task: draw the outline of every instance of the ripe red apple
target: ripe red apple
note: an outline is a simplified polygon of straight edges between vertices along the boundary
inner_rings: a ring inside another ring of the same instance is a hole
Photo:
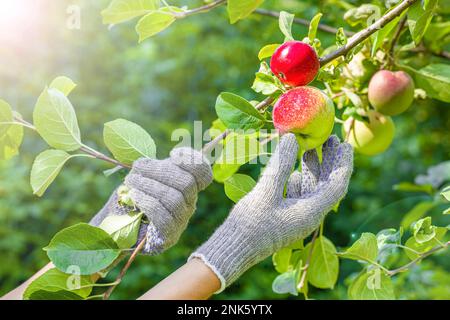
[[[334,126],[335,112],[334,104],[330,98],[317,88],[309,87],[297,87],[287,92],[281,96],[275,105],[273,111],[273,120],[275,128],[279,130],[281,134],[289,132],[297,134],[298,139],[300,146],[304,151],[316,148],[324,143],[331,134]]]
[[[402,113],[410,107],[414,99],[414,91],[415,87],[412,78],[406,73],[402,71],[394,72],[386,70],[380,70],[372,78],[369,84],[369,89],[368,96],[370,104],[379,112],[385,115],[394,116]]]
[[[294,87],[306,85],[313,81],[319,71],[320,65],[319,59],[316,52],[313,47],[303,42],[297,41],[289,41],[280,46],[273,55],[271,61],[271,70],[280,80],[284,84]]]
[[[381,153],[388,149],[394,139],[395,131],[395,126],[393,120],[388,116],[383,115],[375,111],[368,111],[368,122],[357,120],[353,118],[349,118],[343,125],[343,135],[346,139],[354,148],[358,153],[369,156],[373,156]],[[346,137],[348,133],[350,137]]]

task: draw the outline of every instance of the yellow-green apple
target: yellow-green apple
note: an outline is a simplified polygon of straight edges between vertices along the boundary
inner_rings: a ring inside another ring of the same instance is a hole
[[[393,120],[388,116],[383,115],[375,111],[372,110],[367,112],[368,122],[357,120],[351,117],[343,124],[343,134],[346,139],[346,141],[350,143],[358,153],[369,156],[373,156],[381,153],[388,149],[394,139],[395,131],[395,126]]]
[[[291,132],[297,135],[300,146],[303,151],[310,150],[320,146],[326,141],[331,134],[334,126],[335,114],[335,110],[334,105],[331,99],[319,89],[312,87],[297,87],[287,92],[281,96],[275,105],[273,111],[273,119],[275,128],[279,130],[281,134]]]
[[[370,104],[379,112],[385,115],[393,116],[405,112],[411,105],[414,99],[414,90],[415,88],[413,79],[406,73],[402,71],[393,72],[386,70],[381,70],[374,75],[369,83],[368,96]]]

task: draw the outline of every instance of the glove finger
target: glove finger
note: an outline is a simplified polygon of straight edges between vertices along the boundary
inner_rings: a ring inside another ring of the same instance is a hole
[[[204,155],[202,153],[191,148],[177,148],[171,151],[170,156],[173,163],[182,169],[192,174],[196,180],[199,191],[206,189],[212,182],[213,178],[212,172],[211,165]]]
[[[297,157],[298,145],[294,134],[285,134],[282,138],[275,152],[271,158],[260,179],[254,190],[254,192],[271,201],[281,200],[283,196],[284,188],[295,164]]]
[[[305,153],[302,159],[302,177],[301,192],[302,196],[307,195],[314,191],[316,188],[319,180],[320,174],[320,165],[319,161],[318,156],[315,150],[310,150]]]
[[[169,159],[161,160],[156,160],[143,158],[136,161],[133,165],[132,173],[140,175],[149,179],[152,179],[166,185],[179,191],[184,195],[186,199],[196,199],[198,190],[197,182],[192,174],[183,170],[177,166]]]
[[[189,204],[182,193],[159,182],[136,174],[130,174],[126,177],[125,184],[131,189],[137,189],[154,198],[159,200],[166,210],[171,213],[175,220],[179,220],[183,223],[188,220],[194,211],[194,206],[197,199],[189,199]]]
[[[340,145],[340,141],[338,137],[334,135],[327,140],[323,147],[323,156],[320,173],[320,180],[323,181],[327,180],[334,166],[335,158],[336,153]]]
[[[294,171],[291,175],[288,182],[287,189],[287,198],[298,198],[301,196],[302,178],[302,174],[298,171]]]
[[[150,221],[150,225],[154,225],[161,237],[161,242],[164,243],[164,249],[172,245],[176,242],[174,238],[176,238],[178,234],[174,228],[179,226],[173,222],[173,217],[164,207],[160,202],[160,201],[136,189],[130,189],[130,196],[136,205],[139,210],[144,213],[149,220]]]

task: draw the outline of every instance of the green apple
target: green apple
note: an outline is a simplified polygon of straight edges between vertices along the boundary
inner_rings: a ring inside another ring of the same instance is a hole
[[[349,118],[343,125],[343,135],[348,143],[350,143],[358,153],[369,156],[377,155],[387,150],[392,143],[395,133],[395,126],[393,121],[389,116],[385,116],[375,111],[368,111],[367,115],[368,117],[368,122],[357,120],[353,118]],[[350,137],[346,137],[348,133]]]

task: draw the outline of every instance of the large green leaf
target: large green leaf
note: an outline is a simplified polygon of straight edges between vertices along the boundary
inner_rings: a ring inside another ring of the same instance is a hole
[[[132,19],[146,14],[150,12],[159,8],[159,0],[113,0],[110,4],[106,9],[102,11],[103,23],[106,24],[116,24],[127,21]]]
[[[256,9],[261,5],[264,0],[227,0],[228,5],[227,8],[229,16],[230,22],[232,25],[238,21],[247,17]]]
[[[75,89],[77,85],[69,78],[67,77],[62,76],[55,78],[51,83],[49,87],[49,88],[58,90],[67,96]]]
[[[151,158],[156,158],[156,146],[152,138],[143,128],[136,124],[123,119],[119,119],[105,124],[104,129],[104,141],[109,150],[111,151],[116,159],[126,164],[130,164],[142,157]]]
[[[375,262],[377,258],[378,254],[378,247],[377,238],[374,234],[370,233],[363,233],[359,239],[349,248],[344,252],[340,254],[340,257],[348,259],[356,260],[360,260],[368,262]]]
[[[427,30],[433,17],[433,14],[438,4],[438,0],[430,0],[426,2],[425,6],[424,8],[421,1],[417,1],[409,8],[408,13],[408,24],[411,35],[416,45],[419,44],[423,36]]]
[[[72,292],[68,291],[63,291],[63,290],[55,292],[46,291],[42,290],[39,290],[34,292],[29,296],[29,300],[42,300],[49,301],[70,300],[84,300],[84,298]]]
[[[435,236],[430,240],[425,242],[419,243],[414,236],[410,237],[405,243],[405,247],[410,248],[404,250],[407,255],[412,261],[420,256],[416,253],[423,253],[431,249],[436,246],[441,245],[440,242],[444,237],[447,233],[448,229],[444,227],[437,227],[435,230]]]
[[[12,110],[10,106],[6,101],[2,100],[0,100],[0,139],[4,137],[8,131],[12,124],[13,120],[13,114]]]
[[[376,53],[385,40],[389,39],[390,34],[394,29],[397,25],[400,19],[400,17],[398,17],[387,24],[381,29],[374,34],[372,36],[373,39],[373,43],[371,52],[372,58]]]
[[[225,140],[222,152],[216,161],[216,163],[221,164],[235,165],[233,164],[241,165],[245,164],[251,161],[255,161],[258,156],[266,154],[267,156],[268,152],[264,153],[265,149],[263,145],[258,142],[258,133],[241,134],[234,132],[229,134]]]
[[[90,275],[103,270],[109,266],[117,259],[121,252],[117,245],[110,235],[102,229],[94,227],[84,223],[81,223],[63,230],[57,233],[46,248],[43,248],[57,269],[66,272],[69,268],[78,267],[81,275]]]
[[[108,233],[113,239],[117,244],[119,248],[124,249],[129,249],[133,247],[136,243],[138,239],[138,235],[143,214],[139,213],[137,214],[133,214],[117,216],[110,216],[103,220],[99,227]]]
[[[87,155],[71,155],[61,150],[48,150],[41,153],[35,160],[32,167],[30,181],[34,194],[38,196],[42,196],[48,188],[53,182],[56,178],[67,161],[75,157],[83,157]]]
[[[421,69],[417,70],[410,68],[407,70],[412,70],[414,73],[414,78],[417,86],[422,89],[426,91],[427,95],[432,98],[445,102],[450,103],[450,65],[446,64],[431,64]]]
[[[8,160],[15,156],[19,153],[19,149],[23,141],[24,133],[23,125],[15,124],[10,126],[3,138],[0,138],[0,160]],[[21,115],[16,112],[13,112],[14,116],[21,119]]]
[[[73,151],[79,149],[81,146],[80,128],[79,130],[76,114],[72,105],[66,96],[61,91],[54,89],[45,89],[40,96],[35,107],[33,115],[34,123],[38,132],[49,145],[54,148],[66,151]]]
[[[213,176],[216,181],[220,183],[223,183],[232,176],[238,171],[241,165],[237,164],[216,163],[213,166]]]
[[[54,293],[62,291],[69,291],[76,294],[81,297],[85,298],[89,296],[92,290],[93,283],[90,276],[81,276],[63,273],[59,269],[54,268],[49,270],[35,280],[28,286],[23,295],[23,299],[27,300],[31,298],[34,293],[40,291],[44,291]],[[75,281],[71,280],[75,278]]]
[[[250,129],[260,129],[264,125],[265,119],[252,104],[240,96],[230,93],[223,93],[218,96],[215,108],[218,116],[227,127],[231,129],[241,129],[245,130]]]
[[[225,192],[229,199],[236,203],[252,190],[256,184],[256,181],[251,177],[246,175],[240,174],[235,174],[230,178],[225,181],[224,186]]]
[[[276,50],[280,45],[281,44],[270,44],[265,46],[259,51],[258,56],[259,60],[261,61],[268,58],[272,57],[272,56]]]
[[[307,276],[309,282],[316,287],[323,289],[334,288],[336,282],[338,277],[339,269],[339,260],[336,254],[336,249],[331,241],[323,236],[317,238],[312,254]],[[311,242],[305,247],[305,251],[309,253],[311,246]]]
[[[395,299],[394,287],[390,278],[383,272],[377,268],[370,271],[365,270],[356,278],[352,282],[348,289],[348,295],[349,299],[354,300],[391,300]]]
[[[176,21],[176,17],[175,13],[180,11],[180,9],[175,7],[165,7],[156,11],[152,11],[140,19],[136,26],[136,31],[139,36],[139,42],[141,42],[148,38],[157,34],[167,29],[170,25]]]

